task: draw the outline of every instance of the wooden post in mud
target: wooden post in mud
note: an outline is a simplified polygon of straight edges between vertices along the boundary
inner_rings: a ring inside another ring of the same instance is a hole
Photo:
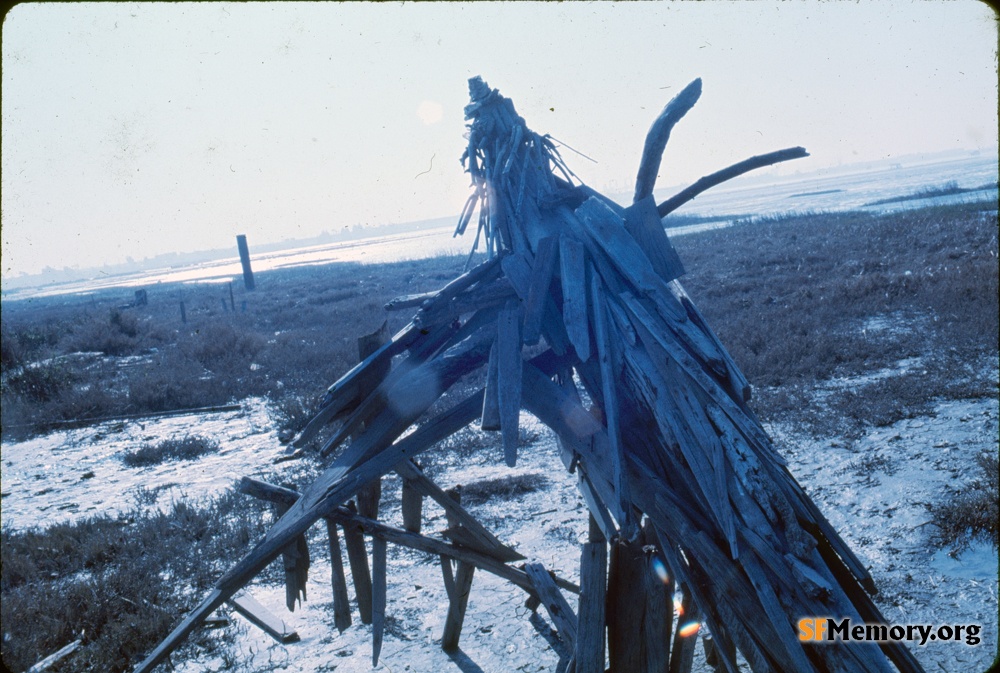
[[[237,243],[242,267],[245,289],[251,291],[255,289],[255,284],[251,266],[249,252],[246,236],[245,234],[237,235]]]

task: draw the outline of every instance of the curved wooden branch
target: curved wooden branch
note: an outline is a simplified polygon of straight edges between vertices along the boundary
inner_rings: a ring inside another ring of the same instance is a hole
[[[661,218],[683,205],[711,187],[750,171],[785,161],[809,156],[806,150],[801,147],[793,147],[761,155],[755,156],[730,166],[717,172],[701,178],[695,183],[658,205],[657,210]]]
[[[674,126],[693,106],[701,95],[702,80],[698,77],[672,99],[667,104],[653,123],[647,134],[637,176],[633,202],[637,202],[652,193],[660,166],[663,153],[671,131]]]

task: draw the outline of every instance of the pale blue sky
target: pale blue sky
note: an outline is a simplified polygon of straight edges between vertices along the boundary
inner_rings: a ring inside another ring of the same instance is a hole
[[[94,266],[169,252],[232,246],[236,233],[247,233],[250,245],[366,223],[398,222],[457,214],[469,192],[460,164],[468,77],[478,74],[511,98],[529,125],[589,155],[596,164],[566,152],[567,162],[589,185],[604,191],[630,191],[647,127],[668,99],[696,76],[704,78],[703,98],[673,132],[661,170],[659,186],[682,184],[750,155],[800,144],[813,155],[786,168],[797,171],[924,151],[997,146],[996,20],[988,6],[971,0],[912,2],[735,2],[484,3],[22,4],[12,10],[3,23],[2,130],[2,272],[5,277],[52,267]]]

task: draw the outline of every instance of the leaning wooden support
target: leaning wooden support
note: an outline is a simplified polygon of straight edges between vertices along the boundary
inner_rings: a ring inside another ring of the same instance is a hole
[[[437,556],[443,555],[458,561],[468,562],[483,570],[508,581],[530,593],[534,591],[534,586],[524,571],[517,569],[490,555],[422,535],[410,533],[361,516],[347,506],[340,506],[325,515],[328,519],[347,525],[352,525],[371,536],[384,538],[388,542]],[[294,503],[302,496],[297,492],[250,478],[244,477],[237,486],[240,492],[274,502]],[[579,594],[580,586],[557,576],[553,579],[558,587],[571,593]]]
[[[569,604],[557,587],[552,577],[541,563],[527,563],[525,567],[525,571],[531,579],[538,596],[547,611],[561,638],[566,644],[570,651],[574,650],[577,639],[578,629],[577,618]]]
[[[475,570],[475,565],[464,561],[459,561],[456,568],[452,568],[450,557],[441,556],[441,561],[449,600],[449,604],[443,631],[441,645],[443,650],[450,651],[457,649],[465,616]],[[449,509],[445,511],[450,529],[460,527],[460,521],[454,510]],[[455,488],[444,492],[458,506],[461,501],[461,489]]]

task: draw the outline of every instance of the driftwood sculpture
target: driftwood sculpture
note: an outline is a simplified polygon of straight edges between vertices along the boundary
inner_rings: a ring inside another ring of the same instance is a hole
[[[709,176],[657,206],[651,193],[670,131],[701,95],[697,79],[669,103],[648,132],[631,207],[623,208],[575,180],[550,139],[530,131],[509,100],[477,78],[470,81],[469,142],[463,159],[474,188],[455,233],[464,233],[478,209],[475,250],[482,240],[488,259],[436,292],[397,299],[388,308],[419,307],[411,322],[328,389],[317,415],[295,442],[301,447],[330,422],[341,421],[322,449],[324,456],[340,450],[321,477],[302,493],[243,479],[241,490],[281,503],[288,509],[256,547],[219,580],[215,588],[136,669],[149,672],[195,627],[279,556],[284,554],[290,609],[303,592],[308,553],[301,536],[321,518],[328,526],[333,568],[335,623],[342,630],[351,622],[337,526],[341,526],[363,621],[373,623],[377,662],[384,624],[386,543],[402,544],[440,556],[450,603],[443,646],[456,647],[474,570],[491,571],[525,589],[532,605],[544,604],[573,657],[569,664],[578,672],[605,671],[605,629],[612,671],[689,671],[695,638],[687,638],[692,614],[711,634],[708,661],[719,670],[737,671],[737,651],[755,671],[861,671],[922,670],[904,646],[895,643],[803,644],[797,639],[797,620],[814,616],[850,617],[855,623],[884,621],[868,594],[875,591],[870,575],[789,473],[751,409],[749,385],[677,280],[684,270],[665,233],[660,218],[711,186],[757,167],[807,155],[801,147],[756,157]],[[592,514],[590,543],[583,545],[580,588],[555,576],[506,547],[421,472],[411,458],[472,422],[500,432],[506,464],[517,460],[518,416],[523,407],[553,429]],[[377,522],[373,502],[381,476],[394,469],[402,476],[405,531]],[[481,368],[486,371],[484,388],[434,416],[425,414],[459,379]],[[449,512],[448,541],[419,534],[421,497],[433,497]],[[674,591],[685,610],[685,620],[672,625]],[[361,535],[373,537],[371,572]],[[576,615],[562,591],[580,593]],[[526,360],[525,346],[540,354]]]

